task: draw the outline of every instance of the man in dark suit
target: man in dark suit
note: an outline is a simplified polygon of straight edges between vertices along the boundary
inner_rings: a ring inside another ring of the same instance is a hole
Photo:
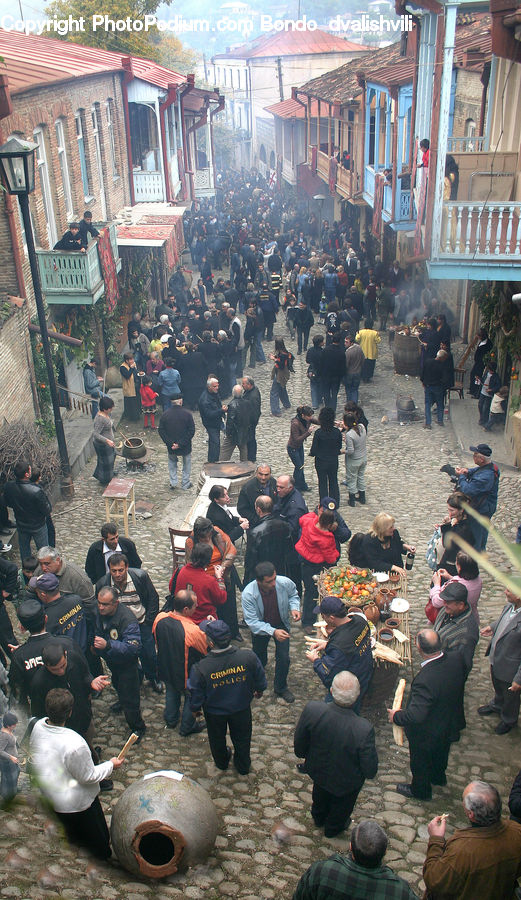
[[[259,518],[255,510],[255,502],[259,496],[263,495],[270,496],[274,501],[277,495],[276,485],[276,481],[271,474],[271,467],[266,464],[258,464],[254,477],[246,482],[241,489],[237,504],[237,508],[239,515],[248,520],[251,529],[259,522]]]
[[[389,722],[404,727],[409,742],[410,762],[412,780],[410,784],[397,784],[396,791],[409,798],[428,800],[432,797],[432,784],[445,785],[449,751],[454,718],[461,706],[466,672],[462,657],[457,653],[445,654],[441,649],[440,636],[431,629],[424,629],[417,634],[416,645],[422,659],[420,670],[412,682],[406,710],[388,710]]]
[[[135,543],[129,538],[119,536],[117,523],[109,522],[103,524],[101,528],[101,539],[91,544],[88,551],[85,566],[85,570],[92,583],[95,584],[109,572],[108,561],[114,552],[123,552],[126,556],[131,568],[141,568],[142,561],[137,552]]]
[[[205,516],[216,526],[226,533],[230,538],[234,542],[243,536],[249,525],[248,520],[240,516],[234,516],[228,507],[230,499],[227,489],[221,485],[213,485],[209,492],[210,503]]]
[[[244,402],[248,404],[250,417],[247,442],[247,456],[249,461],[255,462],[257,453],[256,430],[261,414],[261,397],[260,392],[251,376],[244,376],[242,379],[242,385],[244,393],[243,398]]]
[[[357,715],[351,707],[356,703],[360,690],[359,680],[350,672],[342,671],[334,677],[331,687],[333,702],[311,701],[307,703],[297,724],[294,737],[295,756],[306,758],[302,768],[311,778],[313,782],[311,815],[316,825],[324,828],[325,837],[333,837],[348,828],[357,798],[366,778],[374,778],[379,767],[373,727],[367,720]]]
[[[512,580],[519,584],[517,595],[508,588],[505,592],[507,603],[498,619],[491,625],[481,630],[481,636],[492,638],[486,652],[491,664],[491,676],[495,692],[494,698],[487,704],[478,708],[478,713],[482,716],[500,714],[500,721],[494,732],[498,734],[508,733],[517,723],[519,714],[521,691],[521,578],[514,577]]]
[[[244,582],[246,585],[255,578],[254,570],[258,563],[266,561],[272,562],[278,574],[289,575],[289,565],[294,554],[294,547],[289,524],[273,514],[273,500],[266,496],[259,496],[255,503],[255,511],[258,522],[248,533],[245,557]]]

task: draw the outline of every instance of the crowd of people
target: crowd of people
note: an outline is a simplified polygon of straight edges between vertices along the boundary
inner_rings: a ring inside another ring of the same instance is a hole
[[[91,702],[112,684],[118,699],[110,708],[141,741],[147,733],[140,702],[145,688],[164,697],[164,725],[186,738],[206,730],[215,767],[247,775],[251,768],[252,700],[266,694],[268,649],[274,650],[273,694],[290,705],[291,629],[299,626],[309,638],[318,613],[325,622],[328,638],[310,642],[306,654],[324,690],[324,700],[311,700],[301,712],[294,735],[295,756],[313,783],[311,817],[328,838],[347,830],[361,788],[379,770],[373,726],[359,713],[373,673],[370,625],[362,610],[349,612],[338,596],[319,597],[316,576],[336,563],[346,545],[353,566],[404,576],[417,548],[402,538],[391,513],[376,514],[369,533],[353,533],[340,514],[339,459],[343,456],[349,507],[365,503],[368,423],[359,401],[359,385],[374,378],[380,337],[375,320],[403,322],[420,308],[438,315],[422,333],[426,409],[440,398],[431,374],[438,363],[446,371],[451,331],[428,286],[417,296],[397,262],[388,271],[346,224],[324,222],[320,234],[313,218],[269,191],[260,177],[221,180],[218,206],[198,208],[186,222],[186,237],[199,278],[192,288],[189,274],[179,266],[170,281],[170,297],[156,308],[154,320],[134,312],[121,368],[125,416],[155,430],[155,403],[162,405],[157,432],[167,447],[170,488],[178,490],[178,463],[182,462],[181,489],[190,490],[192,441],[199,440],[193,413],[197,408],[208,441],[208,461],[229,460],[237,447],[240,459],[256,463],[255,474],[242,486],[234,508],[225,485],[213,485],[205,515],[196,518],[161,611],[153,574],[142,568],[147,549],[120,535],[116,523],[105,522],[86,555],[83,571],[54,547],[50,503],[43,489],[32,480],[31,460],[18,461],[3,498],[16,517],[22,566],[0,558],[0,660],[9,671],[10,711],[5,712],[0,740],[3,797],[16,793],[18,754],[14,732],[20,715],[37,716],[30,742],[40,787],[63,822],[70,841],[85,843],[100,859],[110,856],[110,843],[98,793],[112,788],[111,774],[121,760],[100,761]],[[478,605],[482,585],[477,564],[450,541],[454,533],[476,549],[485,549],[487,532],[464,511],[467,503],[489,518],[495,513],[500,474],[487,444],[473,446],[474,468],[443,467],[453,482],[445,516],[435,527],[427,558],[433,574],[426,616],[430,625],[416,635],[416,650],[422,661],[404,709],[389,712],[389,721],[404,728],[409,742],[411,781],[396,785],[396,792],[412,800],[430,800],[434,786],[444,785],[451,747],[465,727],[463,697],[480,631]],[[445,819],[433,818],[423,875],[430,897],[511,897],[521,870],[521,826],[501,819],[501,804],[495,787],[475,780],[466,787],[462,802],[471,826],[445,841]],[[313,864],[297,885],[295,900],[340,896],[414,897],[412,889],[383,863],[388,838],[376,820],[363,820],[352,830],[349,854]],[[480,629],[489,646],[494,697],[477,712],[500,717],[495,733],[504,735],[517,724],[521,689],[521,584],[518,593],[508,589],[505,608],[497,621]],[[272,362],[271,416],[292,405],[289,394],[295,356],[274,330],[283,318],[297,355],[305,354],[311,401],[296,408],[287,439],[289,472],[275,477],[268,462],[258,462],[256,434],[263,399],[248,369]],[[104,485],[113,477],[115,446],[111,400],[88,365],[84,378],[93,399],[95,476]],[[318,504],[305,503],[304,454],[307,441],[318,479]],[[19,645],[4,605],[12,599],[19,622],[30,637]],[[490,367],[481,384],[494,397],[498,387]],[[519,816],[519,783],[510,797],[512,814]],[[491,405],[479,399],[483,424],[490,423]],[[323,322],[325,334],[308,337],[315,322]],[[345,388],[345,408],[337,414],[340,387]],[[236,545],[245,538],[244,568]],[[230,278],[213,275],[229,264]],[[249,630],[252,650],[242,645]],[[66,792],[71,777],[77,792]],[[478,835],[482,854],[473,848]]]

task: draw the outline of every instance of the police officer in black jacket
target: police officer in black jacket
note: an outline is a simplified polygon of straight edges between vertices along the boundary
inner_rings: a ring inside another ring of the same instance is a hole
[[[9,672],[9,684],[11,695],[22,706],[25,711],[29,712],[30,685],[35,674],[43,665],[42,654],[43,649],[50,642],[58,639],[47,629],[47,617],[45,609],[37,599],[29,598],[20,605],[17,611],[18,618],[23,628],[30,633],[25,643],[13,650]],[[66,651],[69,659],[76,653],[84,656],[78,645],[70,638],[59,636],[59,642]]]
[[[138,733],[138,743],[146,731],[146,726],[141,716],[140,703],[139,654],[141,647],[141,638],[139,625],[132,611],[126,606],[120,603],[117,590],[110,586],[104,586],[98,592],[98,610],[96,622],[96,632],[93,643],[93,650],[105,660],[112,674],[112,683],[117,692],[119,703],[110,708],[115,712],[122,709],[131,731]]]
[[[248,774],[251,766],[250,750],[252,729],[251,700],[262,695],[267,686],[264,670],[258,657],[252,650],[235,648],[231,643],[231,631],[222,620],[206,620],[199,625],[206,633],[210,650],[207,656],[191,668],[187,686],[190,691],[190,705],[194,714],[199,714],[202,707],[205,716],[211,752],[216,766],[222,770],[227,770],[233,751],[226,746],[226,735],[228,727],[234,748],[234,765],[239,774]]]

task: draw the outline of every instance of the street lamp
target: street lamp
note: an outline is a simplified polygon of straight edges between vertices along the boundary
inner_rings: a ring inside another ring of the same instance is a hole
[[[29,209],[29,194],[34,190],[35,170],[35,151],[38,145],[12,136],[0,149],[0,171],[9,194],[18,197],[23,221],[38,317],[42,344],[53,410],[56,434],[61,466],[61,491],[63,496],[72,497],[74,490],[57,389],[52,361],[42,292]]]
[[[321,194],[317,194],[313,196],[313,200],[317,202],[319,211],[319,226],[318,233],[319,245],[319,249],[322,250],[322,212],[323,204],[326,199],[325,195]]]

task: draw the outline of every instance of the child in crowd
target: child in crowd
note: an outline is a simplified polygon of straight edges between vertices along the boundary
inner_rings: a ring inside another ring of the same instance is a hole
[[[491,403],[488,421],[483,426],[486,431],[491,431],[494,425],[504,423],[506,419],[506,414],[509,390],[508,386],[503,386],[494,394]]]
[[[152,378],[146,375],[142,380],[140,390],[141,401],[144,417],[144,428],[156,429],[155,422],[156,400],[159,395],[152,388]],[[149,415],[150,417],[150,427],[148,423]]]
[[[28,598],[27,591],[28,582],[35,572],[39,564],[37,557],[30,556],[22,560],[22,567],[18,570],[17,583],[17,588],[16,593],[13,597],[13,602],[17,611],[22,603]],[[30,596],[35,597],[31,592]]]
[[[18,762],[18,749],[16,737],[14,735],[15,728],[18,723],[18,718],[13,712],[7,711],[3,717],[3,725],[0,731],[0,772],[1,776],[0,785],[0,794],[2,801],[7,802],[13,799],[17,792],[18,779],[20,770]]]
[[[286,296],[286,323],[291,339],[295,339],[296,326],[295,321],[297,309],[297,298],[292,294]]]

